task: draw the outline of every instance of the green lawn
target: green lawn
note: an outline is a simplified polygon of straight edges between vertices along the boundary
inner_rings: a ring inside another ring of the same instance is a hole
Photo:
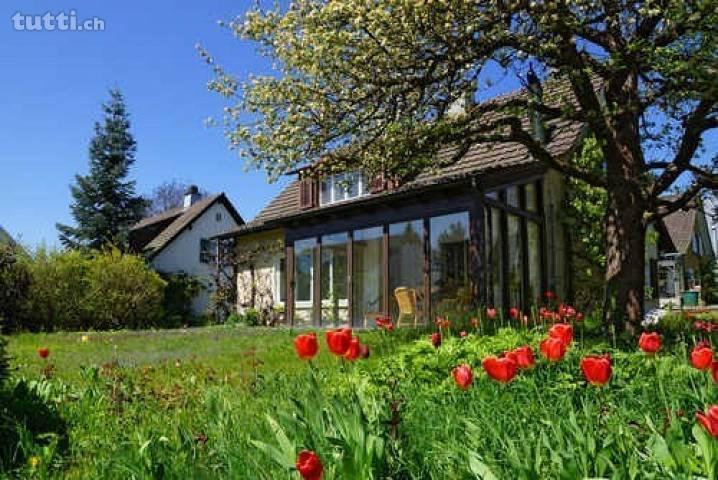
[[[695,370],[686,359],[697,338],[667,343],[656,357],[639,352],[633,341],[619,348],[599,338],[587,339],[580,325],[564,359],[553,364],[539,357],[537,347],[547,328],[539,324],[531,329],[503,329],[493,336],[471,331],[464,340],[446,332],[440,349],[432,347],[426,331],[358,332],[362,342],[371,346],[371,358],[352,363],[330,356],[320,333],[320,353],[311,364],[297,359],[293,345],[297,330],[232,327],[213,327],[183,330],[92,333],[23,334],[9,337],[9,351],[12,356],[14,398],[5,407],[0,400],[0,430],[5,417],[21,420],[11,431],[0,431],[0,458],[13,476],[37,478],[180,478],[299,479],[292,466],[300,449],[316,450],[325,466],[325,479],[430,479],[677,478],[713,479],[718,471],[718,441],[711,439],[696,423],[694,414],[718,402],[718,391],[709,372]],[[492,380],[481,369],[482,359],[527,344],[534,348],[538,363],[505,385]],[[596,387],[586,384],[578,364],[586,354],[611,353],[614,371],[607,386]],[[457,389],[450,371],[462,363],[474,367],[474,383],[465,391]],[[48,360],[39,359],[37,348],[50,348]]]

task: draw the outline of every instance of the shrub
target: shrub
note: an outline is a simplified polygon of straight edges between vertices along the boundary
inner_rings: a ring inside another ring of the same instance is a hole
[[[179,327],[188,322],[188,319],[193,319],[192,304],[193,300],[200,292],[203,287],[202,282],[196,278],[184,273],[175,274],[161,273],[162,277],[166,283],[163,302],[164,316],[161,326],[167,328]]]
[[[123,254],[117,250],[112,250],[105,253],[95,253],[87,260],[86,281],[88,289],[84,298],[85,326],[94,329],[129,328],[145,328],[159,325],[162,319],[162,307],[165,283],[157,273],[150,270],[143,260],[135,256]]]
[[[27,297],[30,284],[30,274],[25,264],[19,261],[18,254],[13,247],[0,245],[0,333],[2,333],[3,324],[6,329],[11,330],[20,322]]]
[[[145,328],[158,326],[162,319],[162,307],[165,283],[158,274],[152,271],[140,257],[123,254],[116,250],[83,254],[77,251],[58,252],[41,249],[25,261],[32,278],[24,317],[21,327],[30,330],[79,330],[119,328]]]

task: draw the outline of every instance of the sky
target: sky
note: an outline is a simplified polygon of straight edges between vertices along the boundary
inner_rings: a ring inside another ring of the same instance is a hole
[[[176,180],[194,184],[211,193],[225,192],[246,220],[250,219],[291,180],[285,177],[270,185],[263,171],[247,171],[237,153],[229,150],[221,127],[206,127],[208,117],[219,117],[227,101],[205,87],[213,74],[194,48],[199,43],[229,71],[243,79],[250,75],[271,73],[269,62],[257,54],[254,45],[237,39],[217,21],[234,19],[254,4],[254,0],[148,1],[101,2],[82,0],[26,1],[0,2],[0,190],[0,225],[26,246],[58,246],[56,222],[72,224],[70,186],[76,174],[88,172],[87,150],[95,122],[101,119],[100,104],[108,99],[108,90],[116,86],[122,90],[131,116],[132,130],[138,145],[136,160],[131,176],[140,194],[148,195],[161,182]],[[80,20],[96,18],[105,25],[101,31],[18,31],[16,19],[47,13],[73,15]],[[517,80],[509,78],[477,95],[482,99],[519,87]],[[707,140],[707,158],[718,150],[718,134]]]
[[[131,178],[137,181],[137,193],[149,194],[156,185],[174,179],[196,184],[210,192],[225,192],[246,220],[251,219],[286,183],[288,179],[269,185],[263,172],[246,172],[242,160],[230,150],[220,127],[206,127],[206,118],[220,116],[226,101],[205,87],[213,75],[194,48],[199,42],[230,71],[244,78],[250,73],[268,73],[268,62],[256,53],[253,45],[234,38],[228,30],[217,25],[218,20],[231,20],[252,5],[252,0],[152,1],[99,2],[82,0],[56,1],[8,1],[0,3],[0,135],[0,225],[26,245],[58,245],[55,223],[73,223],[69,210],[71,200],[70,187],[75,174],[88,172],[87,150],[95,122],[101,119],[100,104],[108,99],[108,88],[119,87],[124,94],[138,148]],[[80,20],[96,17],[105,22],[103,31],[16,31],[14,15],[42,15],[48,12],[69,14],[73,9]]]

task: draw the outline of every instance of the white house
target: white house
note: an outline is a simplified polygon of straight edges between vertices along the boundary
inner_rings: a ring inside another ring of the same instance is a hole
[[[200,280],[206,288],[194,299],[192,311],[196,314],[201,314],[208,308],[211,291],[211,280],[216,267],[215,263],[216,241],[211,239],[219,234],[242,226],[245,222],[224,193],[202,197],[197,186],[190,186],[184,198],[184,205],[144,219],[132,227],[130,233],[130,241],[132,249],[145,255],[157,271],[170,274],[183,272]]]

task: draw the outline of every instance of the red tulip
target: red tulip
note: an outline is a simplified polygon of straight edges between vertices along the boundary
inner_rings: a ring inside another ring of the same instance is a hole
[[[566,352],[567,346],[560,338],[549,337],[540,343],[540,350],[542,354],[546,358],[551,361],[560,361],[564,357]]]
[[[312,451],[304,450],[300,452],[296,461],[296,468],[303,480],[320,480],[323,472],[323,466],[320,459],[316,453]]]
[[[576,314],[576,321],[578,322],[582,322],[584,319],[584,314],[580,312]]]
[[[701,370],[705,370],[711,367],[713,358],[713,353],[710,345],[704,342],[701,342],[692,350],[691,355],[691,363],[694,368]]]
[[[463,338],[465,338],[467,336],[467,332],[465,331],[461,331],[460,333],[460,337]]]
[[[431,335],[431,342],[432,344],[435,348],[439,348],[441,346],[442,340],[441,334],[438,332],[436,332]]]
[[[459,388],[463,390],[467,390],[471,385],[473,380],[473,376],[472,371],[470,365],[463,364],[453,369],[452,374],[456,383]]]
[[[369,358],[370,354],[370,349],[368,345],[362,344],[360,346],[360,352],[361,358],[365,359]]]
[[[556,299],[556,293],[550,290],[547,290],[544,294],[545,298],[550,301]]]
[[[486,315],[488,319],[492,320],[496,318],[497,316],[497,310],[493,308],[487,308],[486,311]]]
[[[311,359],[318,353],[318,344],[316,335],[313,331],[312,333],[302,334],[297,336],[294,341],[295,349],[300,359]]]
[[[360,341],[358,337],[355,336],[350,340],[350,344],[344,356],[348,361],[354,361],[358,359],[361,355],[361,346]]]
[[[640,349],[649,354],[654,354],[660,350],[661,346],[661,338],[659,334],[655,332],[649,333],[645,332],[640,335],[639,341],[639,345]]]
[[[580,365],[585,378],[591,385],[598,386],[602,386],[608,382],[612,373],[612,366],[610,357],[606,354],[601,356],[587,356],[582,359]]]
[[[699,422],[712,437],[718,438],[718,406],[714,405],[707,410],[706,415],[700,412],[696,413],[696,417]]]
[[[494,356],[491,356],[484,359],[482,363],[484,369],[489,376],[493,379],[503,383],[508,383],[516,376],[518,368],[516,363],[511,358],[507,357],[498,358]]]
[[[535,359],[534,354],[530,346],[526,345],[505,353],[505,356],[513,360],[516,364],[519,369],[525,369],[532,368],[535,364]]]
[[[573,327],[569,324],[559,323],[554,325],[549,329],[548,333],[550,337],[557,338],[564,342],[568,346],[572,342],[573,336]]]
[[[351,329],[338,329],[340,330],[328,331],[326,333],[326,338],[329,349],[333,354],[340,356],[345,355],[350,346],[352,338]]]
[[[518,318],[520,313],[518,308],[514,307],[511,307],[509,310],[509,315],[512,319],[516,319]]]
[[[46,359],[49,356],[50,352],[48,348],[44,347],[38,349],[38,354],[42,359]]]

